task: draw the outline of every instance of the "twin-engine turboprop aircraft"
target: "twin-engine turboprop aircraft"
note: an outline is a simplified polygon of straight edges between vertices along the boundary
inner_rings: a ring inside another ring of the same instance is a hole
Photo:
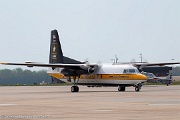
[[[135,67],[131,65],[121,65],[103,64],[97,65],[99,64],[89,64],[86,62],[82,62],[63,56],[63,51],[62,53],[61,45],[59,40],[59,36],[57,30],[52,30],[51,33],[50,53],[49,58],[49,63],[38,63],[34,62],[18,63],[7,63],[3,62],[0,64],[7,65],[20,65],[30,67],[35,67],[33,66],[42,67],[49,67],[48,74],[56,78],[63,80],[67,82],[72,82],[74,86],[70,87],[72,92],[76,92],[80,91],[78,85],[95,86],[118,86],[118,90],[121,91],[125,91],[125,88],[130,86],[134,86],[135,87],[135,91],[139,91],[141,89],[142,83],[146,82],[147,78],[146,76],[139,73],[138,69]]]

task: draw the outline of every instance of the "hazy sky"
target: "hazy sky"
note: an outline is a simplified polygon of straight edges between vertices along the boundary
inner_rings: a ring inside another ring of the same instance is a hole
[[[0,61],[13,62],[35,61],[48,63],[49,58],[50,30],[57,29],[59,33],[64,55],[82,61],[87,59],[91,62],[95,63],[99,61],[109,63],[113,62],[111,60],[116,54],[119,58],[118,62],[129,62],[134,58],[138,61],[140,61],[140,53],[143,53],[143,59],[145,59],[149,62],[172,62],[171,58],[176,60],[173,61],[180,61],[180,0],[0,0]],[[0,66],[0,69],[5,68],[11,68],[8,66]]]

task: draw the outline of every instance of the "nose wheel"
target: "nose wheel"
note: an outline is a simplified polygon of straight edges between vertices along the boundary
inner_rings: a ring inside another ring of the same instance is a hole
[[[135,86],[135,91],[138,92],[140,91],[140,88],[136,87]]]

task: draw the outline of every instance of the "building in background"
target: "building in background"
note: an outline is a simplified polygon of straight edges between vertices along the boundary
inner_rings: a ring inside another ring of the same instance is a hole
[[[168,76],[169,72],[169,70],[172,70],[172,67],[162,66],[153,66],[149,67],[143,67],[141,70],[145,72],[152,73],[156,76],[159,77],[164,77]]]

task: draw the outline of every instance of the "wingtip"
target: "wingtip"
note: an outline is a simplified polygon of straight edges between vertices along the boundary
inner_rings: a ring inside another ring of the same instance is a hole
[[[0,64],[7,64],[4,62],[0,62]]]

